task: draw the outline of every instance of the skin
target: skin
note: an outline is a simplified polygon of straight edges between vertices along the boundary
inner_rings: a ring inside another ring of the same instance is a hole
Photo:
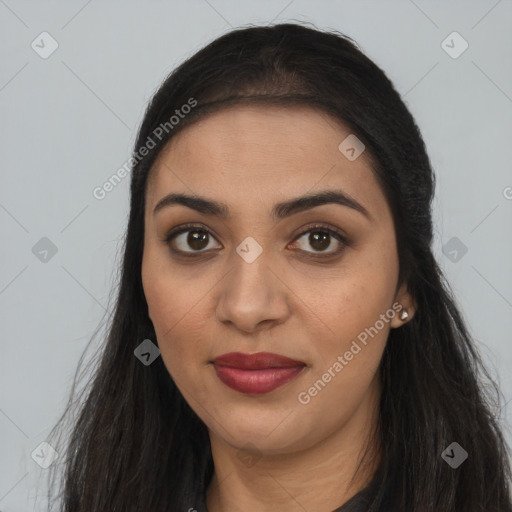
[[[206,493],[209,512],[262,511],[293,511],[324,512],[339,507],[369,482],[380,456],[375,434],[380,387],[377,370],[391,328],[400,328],[405,322],[396,314],[362,348],[308,404],[299,403],[298,394],[307,390],[347,351],[360,332],[374,324],[397,301],[413,316],[416,306],[404,286],[397,290],[399,264],[393,219],[388,204],[374,176],[366,150],[352,162],[341,153],[337,146],[352,132],[327,114],[309,107],[252,106],[238,105],[213,113],[181,130],[160,154],[151,171],[146,195],[145,232],[142,277],[144,290],[163,361],[183,396],[208,427],[216,473]],[[235,351],[247,353],[272,352],[305,362],[307,366],[296,378],[270,393],[250,396],[231,389],[219,380],[210,361],[221,354]],[[326,189],[343,190],[369,210],[371,220],[350,207],[327,203],[276,221],[269,216],[273,204]],[[232,215],[226,219],[201,213],[179,204],[152,211],[159,200],[171,192],[195,194],[226,203]],[[196,255],[192,259],[174,255],[164,240],[169,229],[190,222],[211,233],[199,250],[187,244],[187,233],[177,236],[170,246]],[[344,244],[329,236],[323,251],[302,232],[318,223],[343,230],[350,242],[338,256],[322,259],[320,255],[333,252]],[[235,251],[244,238],[253,237],[263,252],[250,264]],[[366,448],[370,458],[355,472]]]

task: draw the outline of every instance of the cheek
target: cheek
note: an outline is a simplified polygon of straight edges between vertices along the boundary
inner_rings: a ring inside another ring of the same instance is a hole
[[[343,275],[333,276],[327,279],[317,280],[314,286],[308,285],[309,291],[304,297],[305,301],[312,306],[320,319],[324,320],[324,324],[329,327],[333,335],[342,339],[356,336],[360,332],[373,325],[390,306],[393,300],[395,284],[395,269],[391,267],[382,267],[373,263],[361,261],[358,265],[347,266],[348,270]]]
[[[371,256],[376,254],[368,252],[368,256],[359,253],[345,274],[317,281],[316,290],[311,290],[310,297],[315,297],[312,308],[324,325],[323,331],[324,335],[311,338],[317,340],[315,347],[316,364],[308,381],[312,383],[319,379],[329,382],[328,387],[339,390],[351,389],[356,393],[362,393],[372,380],[378,368],[391,326],[390,322],[396,313],[391,307],[393,301],[398,268],[392,246],[383,249],[378,258]]]
[[[380,290],[373,286],[369,287],[357,279],[341,291],[333,290],[331,294],[324,290],[324,298],[318,309],[320,315],[326,319],[329,329],[325,338],[316,338],[320,341],[316,347],[318,364],[314,370],[315,377],[320,378],[324,372],[330,371],[331,377],[333,371],[338,375],[343,374],[343,378],[336,378],[338,382],[348,379],[347,384],[352,380],[370,380],[378,366],[390,329],[390,320],[384,316],[389,307],[389,290]]]
[[[192,378],[189,376],[199,369],[201,362],[206,364],[208,357],[204,344],[204,339],[206,330],[205,321],[210,317],[211,313],[205,309],[208,303],[206,295],[210,287],[202,279],[184,281],[176,271],[171,271],[169,265],[159,265],[159,262],[150,258],[150,251],[143,261],[142,275],[144,291],[148,307],[149,316],[153,324],[162,358],[169,372],[174,380],[178,381]]]
[[[381,314],[385,316],[392,298],[392,290],[382,282],[380,286],[375,283],[374,273],[367,273],[365,279],[355,273],[350,279],[345,279],[341,287],[339,281],[324,287],[322,299],[316,303],[317,312],[330,328],[323,331],[326,336],[310,336],[315,342],[313,356],[314,363],[308,376],[301,385],[296,396],[305,432],[314,431],[319,435],[326,435],[348,421],[359,408],[369,394],[375,391],[377,384],[376,377],[390,329],[390,319],[381,320]],[[318,418],[322,418],[322,426],[318,427]]]

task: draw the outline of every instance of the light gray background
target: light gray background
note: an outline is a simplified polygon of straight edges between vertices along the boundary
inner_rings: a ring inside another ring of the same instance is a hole
[[[302,20],[313,22],[321,29],[337,29],[354,38],[361,47],[392,79],[420,126],[438,179],[435,204],[436,254],[459,300],[467,322],[493,372],[500,380],[505,402],[512,399],[512,273],[511,269],[512,239],[512,129],[512,0],[450,1],[316,1],[294,0],[269,1],[199,0],[175,2],[28,1],[0,0],[0,57],[1,158],[0,221],[2,233],[0,276],[1,345],[0,364],[0,511],[13,512],[42,509],[41,469],[30,455],[44,440],[63,410],[79,358],[106,309],[118,262],[118,253],[127,218],[129,177],[99,202],[91,193],[127,161],[147,100],[172,68],[212,39],[234,27],[254,23]],[[44,30],[50,33],[60,46],[45,60],[30,47]],[[470,44],[459,58],[449,56],[440,44],[455,30]],[[50,238],[58,252],[44,263],[31,250],[42,237]],[[454,236],[469,249],[456,263],[443,254],[443,248]],[[507,437],[511,443],[511,406],[502,409]]]

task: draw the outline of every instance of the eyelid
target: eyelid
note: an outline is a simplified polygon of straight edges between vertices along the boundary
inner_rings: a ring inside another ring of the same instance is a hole
[[[291,243],[294,243],[303,236],[308,233],[314,231],[323,231],[329,234],[342,244],[342,248],[336,250],[323,253],[322,252],[298,251],[304,253],[306,257],[321,258],[333,257],[341,253],[344,248],[352,244],[343,230],[334,226],[317,222],[313,222],[301,227],[299,233],[295,235]],[[198,223],[188,223],[175,228],[170,229],[162,240],[166,245],[170,246],[170,242],[183,233],[194,230],[203,231],[217,240],[216,236],[212,233],[210,229]],[[184,251],[171,249],[173,253],[186,257],[193,257],[202,254],[206,254],[210,251]]]
[[[299,233],[295,235],[293,242],[305,234],[316,229],[328,232],[337,235],[344,243],[348,244],[349,242],[347,234],[341,229],[333,225],[320,222],[315,222],[311,223],[308,223],[298,229]]]

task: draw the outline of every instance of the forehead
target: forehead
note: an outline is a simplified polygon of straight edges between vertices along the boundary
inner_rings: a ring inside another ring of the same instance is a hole
[[[318,187],[324,189],[330,185],[341,188],[354,197],[374,204],[377,208],[383,197],[372,170],[371,155],[365,150],[354,160],[349,160],[339,148],[342,142],[353,135],[348,127],[326,112],[307,106],[236,105],[210,114],[186,127],[170,140],[156,160],[150,173],[147,190],[149,202],[154,204],[163,195],[175,190],[202,195],[211,195],[243,201],[253,198],[272,197],[285,198],[311,192]]]
[[[214,148],[218,156],[227,149],[233,158],[243,155],[244,150],[253,152],[263,145],[275,155],[282,151],[284,157],[289,153],[299,155],[309,149],[322,150],[337,156],[339,143],[351,133],[350,129],[338,119],[322,110],[304,105],[242,105],[228,106],[213,113],[208,114],[187,126],[171,139],[159,156],[159,160],[172,149],[193,158],[197,154],[197,150],[208,148],[210,154]],[[363,152],[361,160],[367,160],[367,156]],[[238,151],[233,152],[233,145],[237,146]]]

